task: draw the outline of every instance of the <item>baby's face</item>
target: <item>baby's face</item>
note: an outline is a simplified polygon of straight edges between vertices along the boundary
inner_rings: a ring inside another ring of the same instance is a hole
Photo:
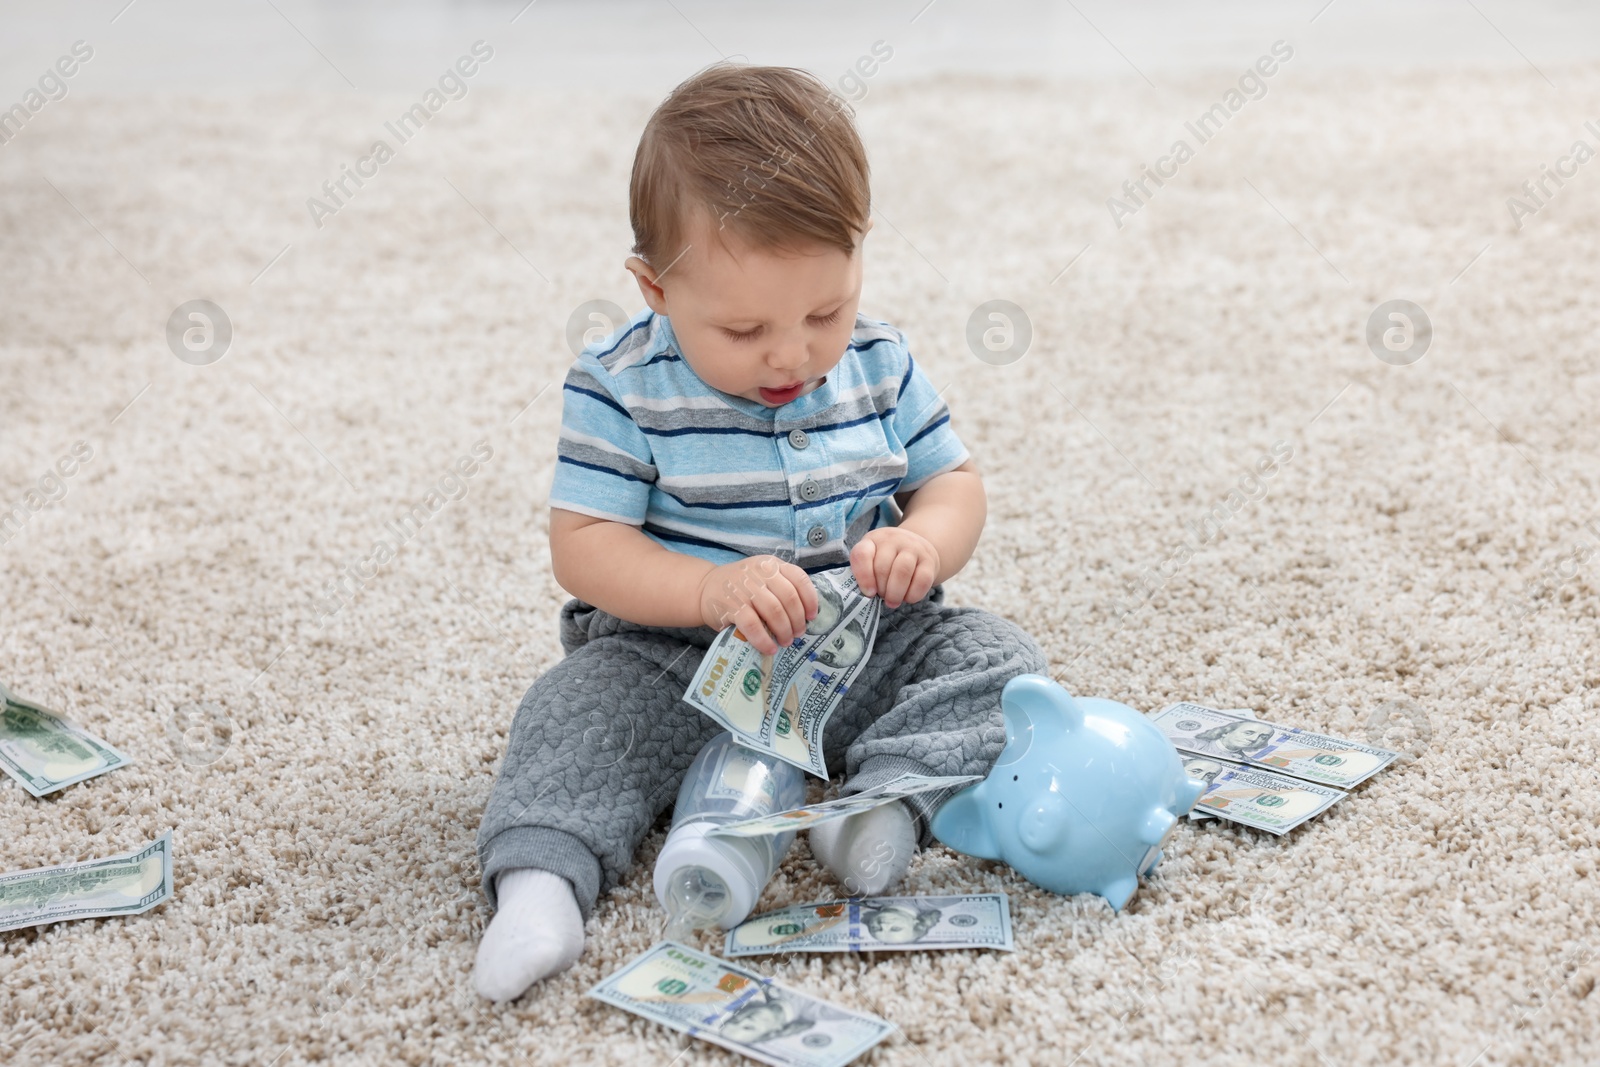
[[[757,248],[742,239],[729,224],[718,233],[715,220],[698,211],[688,231],[688,250],[658,275],[635,256],[628,261],[652,310],[669,318],[685,359],[700,378],[715,389],[772,407],[781,406],[815,389],[844,356],[853,330],[862,287],[863,253],[860,239],[852,256],[818,244],[790,252]]]

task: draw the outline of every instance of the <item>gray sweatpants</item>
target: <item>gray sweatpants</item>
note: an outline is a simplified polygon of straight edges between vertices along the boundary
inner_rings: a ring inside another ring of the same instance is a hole
[[[561,639],[567,656],[532,684],[516,713],[499,776],[486,806],[477,844],[486,895],[496,905],[495,876],[504,869],[542,868],[568,878],[586,920],[600,893],[616,886],[630,869],[635,851],[657,818],[672,804],[689,764],[721,727],[681,699],[716,631],[709,628],[646,627],[630,623],[576,599],[561,608]],[[943,589],[937,585],[923,601],[883,611],[869,662],[825,727],[824,753],[829,769],[846,773],[841,794],[860,792],[907,772],[935,775],[987,775],[1005,744],[1000,694],[1006,682],[1020,674],[1046,672],[1046,660],[1035,642],[1015,623],[978,609],[943,605]],[[930,843],[931,794],[910,800],[922,846]]]

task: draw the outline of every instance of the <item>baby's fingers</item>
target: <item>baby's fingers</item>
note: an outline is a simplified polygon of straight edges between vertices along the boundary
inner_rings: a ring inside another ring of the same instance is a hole
[[[758,651],[765,655],[771,655],[777,652],[778,646],[754,606],[748,602],[736,612],[733,618],[738,634]]]
[[[805,571],[796,565],[784,563],[780,573],[789,580],[801,602],[804,620],[809,621],[815,617],[819,608],[818,598],[813,581]],[[803,622],[799,629],[804,629]]]
[[[936,575],[935,565],[933,561],[928,559],[921,559],[918,564],[914,575],[909,585],[906,597],[906,602],[911,603],[919,602],[927,596],[933,586]]]
[[[791,581],[784,577],[778,577],[763,592],[776,601],[776,607],[770,616],[764,613],[764,617],[769,619],[769,627],[775,638],[785,645],[792,643],[794,637],[806,628],[806,610],[799,592]]]
[[[882,581],[883,595],[887,607],[894,609],[906,601],[909,588],[917,568],[918,558],[915,553],[908,551],[900,551],[894,557],[888,568],[888,572]]]
[[[795,639],[795,630],[804,628],[795,626],[794,618],[776,589],[769,585],[750,598],[750,604],[761,617],[767,632],[772,634],[776,647],[770,651],[776,651]],[[795,597],[795,615],[800,611],[800,598]],[[794,590],[789,589],[790,595],[794,595]],[[762,648],[763,653],[769,649]]]
[[[898,606],[899,600],[890,598],[895,591],[892,587],[897,564],[910,554],[891,545],[882,546],[877,552],[873,561],[874,581],[877,594],[884,599],[885,605],[891,608]],[[902,584],[896,596],[903,596],[905,579],[909,575],[902,575]]]
[[[857,543],[850,556],[853,575],[863,595],[870,597],[877,595],[878,583],[875,574],[875,562],[877,554],[877,543],[867,537]]]

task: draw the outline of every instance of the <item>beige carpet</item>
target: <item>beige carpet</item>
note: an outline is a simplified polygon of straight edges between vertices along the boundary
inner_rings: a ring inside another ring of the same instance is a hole
[[[863,1060],[873,1064],[1578,1064],[1600,1048],[1597,828],[1600,345],[1600,162],[1591,162],[1517,231],[1504,202],[1600,118],[1600,70],[1558,70],[1559,94],[1528,70],[1315,78],[1288,66],[1118,231],[1104,203],[1229,87],[1237,71],[1169,86],[968,81],[876,86],[862,113],[879,207],[863,307],[906,329],[988,479],[992,515],[976,560],[949,587],[950,598],[1009,614],[1038,636],[1068,688],[1149,709],[1185,698],[1412,749],[1417,755],[1290,838],[1187,823],[1127,912],[1035,891],[1006,868],[934,850],[913,868],[911,891],[1004,890],[1012,896],[1018,952],[790,960],[778,978],[894,1021],[903,1031]],[[473,839],[514,706],[559,651],[544,529],[569,312],[589,298],[641,306],[626,277],[626,173],[650,97],[599,100],[579,90],[555,98],[480,92],[452,105],[317,230],[304,203],[410,102],[401,96],[67,97],[0,151],[1,485],[9,508],[81,439],[94,454],[3,553],[0,679],[72,715],[136,757],[138,764],[40,801],[0,785],[0,870],[112,854],[174,829],[176,898],[141,918],[64,924],[0,937],[5,1059],[20,1064],[733,1063],[731,1055],[638,1021],[581,994],[654,940],[660,918],[646,881],[661,834],[646,840],[635,875],[597,910],[576,968],[504,1009],[477,1003],[468,976],[485,915]],[[324,590],[482,438],[493,458],[322,626]],[[1278,440],[1291,460],[1187,564],[1167,564],[1148,603],[1133,591]],[[1437,328],[1426,358],[1403,368],[1376,360],[1362,337],[1369,311],[1392,297],[1420,302]],[[174,307],[197,296],[222,304],[235,328],[226,358],[201,368],[174,359],[162,332]],[[961,340],[968,313],[993,297],[1025,306],[1036,340],[1016,365],[981,364]],[[229,746],[208,766],[180,761],[168,724],[210,706],[233,724]],[[763,898],[772,905],[832,894],[802,843]]]

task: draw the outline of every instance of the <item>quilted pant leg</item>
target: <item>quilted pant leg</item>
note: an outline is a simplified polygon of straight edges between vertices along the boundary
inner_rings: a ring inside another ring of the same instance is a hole
[[[940,594],[892,611],[884,610],[867,670],[862,673],[826,730],[825,753],[831,771],[845,770],[846,779],[841,796],[866,790],[904,773],[935,775],[987,775],[1005,746],[1001,693],[1008,680],[1026,672],[1048,674],[1047,660],[1035,641],[1014,622],[977,608],[945,606]],[[949,792],[922,794],[907,801],[917,818],[920,845],[931,843],[928,821]]]
[[[581,912],[587,920],[600,893],[615,887],[631,867],[635,850],[657,817],[673,803],[684,774],[698,752],[720,730],[713,721],[681,700],[703,653],[679,634],[632,628],[568,642],[570,654],[537,680],[525,695],[513,722],[501,771],[488,801],[477,840],[486,896],[496,905],[495,876],[507,868],[534,867],[549,870],[571,880]]]

